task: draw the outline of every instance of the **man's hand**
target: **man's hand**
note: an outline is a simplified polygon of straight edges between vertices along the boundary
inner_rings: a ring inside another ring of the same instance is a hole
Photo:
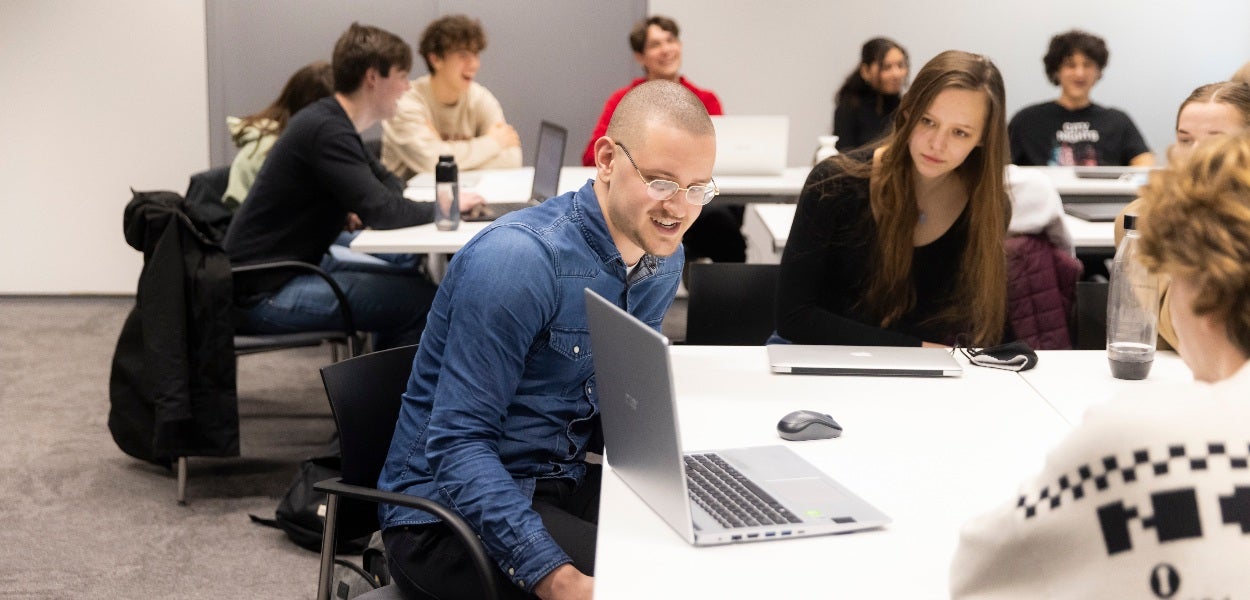
[[[538,582],[534,589],[535,594],[543,600],[573,600],[592,599],[594,578],[583,574],[570,564],[564,564],[554,570]]]
[[[487,134],[495,140],[502,148],[519,147],[520,143],[519,135],[513,127],[504,122],[498,122],[493,125]]]
[[[483,197],[475,192],[461,191],[459,197],[459,207],[462,215],[478,216],[482,211],[485,205],[485,201]]]

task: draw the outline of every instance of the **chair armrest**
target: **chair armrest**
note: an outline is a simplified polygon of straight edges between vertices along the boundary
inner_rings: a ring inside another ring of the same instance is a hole
[[[465,545],[477,571],[483,588],[483,598],[498,598],[498,593],[494,577],[495,564],[489,558],[481,541],[474,530],[455,512],[439,503],[426,498],[401,493],[389,492],[373,488],[343,483],[340,477],[315,483],[314,490],[337,496],[420,509],[437,517],[449,526]],[[334,526],[330,520],[337,520],[336,511],[329,511],[327,515],[326,531],[333,532]],[[323,553],[328,548],[333,551],[333,540],[323,540]]]
[[[349,339],[354,339],[357,330],[354,321],[345,293],[333,278],[321,268],[304,262],[290,260],[233,265],[231,269],[232,274],[267,271],[294,270],[315,274],[324,280],[331,288],[338,301],[344,325],[344,330]]]

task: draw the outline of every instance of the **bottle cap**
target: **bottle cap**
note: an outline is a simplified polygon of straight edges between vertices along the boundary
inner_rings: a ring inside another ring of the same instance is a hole
[[[454,155],[443,154],[439,156],[439,162],[454,162]]]
[[[1133,214],[1125,214],[1123,221],[1123,226],[1125,230],[1136,230],[1136,225],[1137,215]]]

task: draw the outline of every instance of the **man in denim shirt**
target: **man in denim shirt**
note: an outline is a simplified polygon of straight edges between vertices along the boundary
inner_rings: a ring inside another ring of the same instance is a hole
[[[507,597],[586,598],[591,597],[600,469],[584,460],[599,421],[591,348],[582,290],[589,287],[657,329],[674,297],[683,263],[682,236],[716,192],[711,176],[715,152],[714,130],[703,104],[681,85],[659,80],[639,86],[624,98],[604,136],[595,141],[596,178],[579,189],[496,221],[456,254],[431,308],[379,487],[430,498],[457,510],[482,539]],[[431,594],[441,598],[476,597],[478,587],[471,564],[447,526],[420,511],[385,505],[380,512],[392,576],[406,595]]]

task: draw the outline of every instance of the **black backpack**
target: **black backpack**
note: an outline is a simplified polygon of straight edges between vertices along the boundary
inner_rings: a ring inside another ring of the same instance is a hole
[[[280,500],[272,520],[250,515],[253,522],[283,530],[294,543],[306,549],[319,552],[322,544],[326,506],[326,494],[313,489],[314,483],[341,476],[341,459],[336,439],[332,447],[324,454],[303,461],[290,486]],[[369,535],[354,539],[336,539],[336,552],[344,554],[361,554],[368,544]]]

